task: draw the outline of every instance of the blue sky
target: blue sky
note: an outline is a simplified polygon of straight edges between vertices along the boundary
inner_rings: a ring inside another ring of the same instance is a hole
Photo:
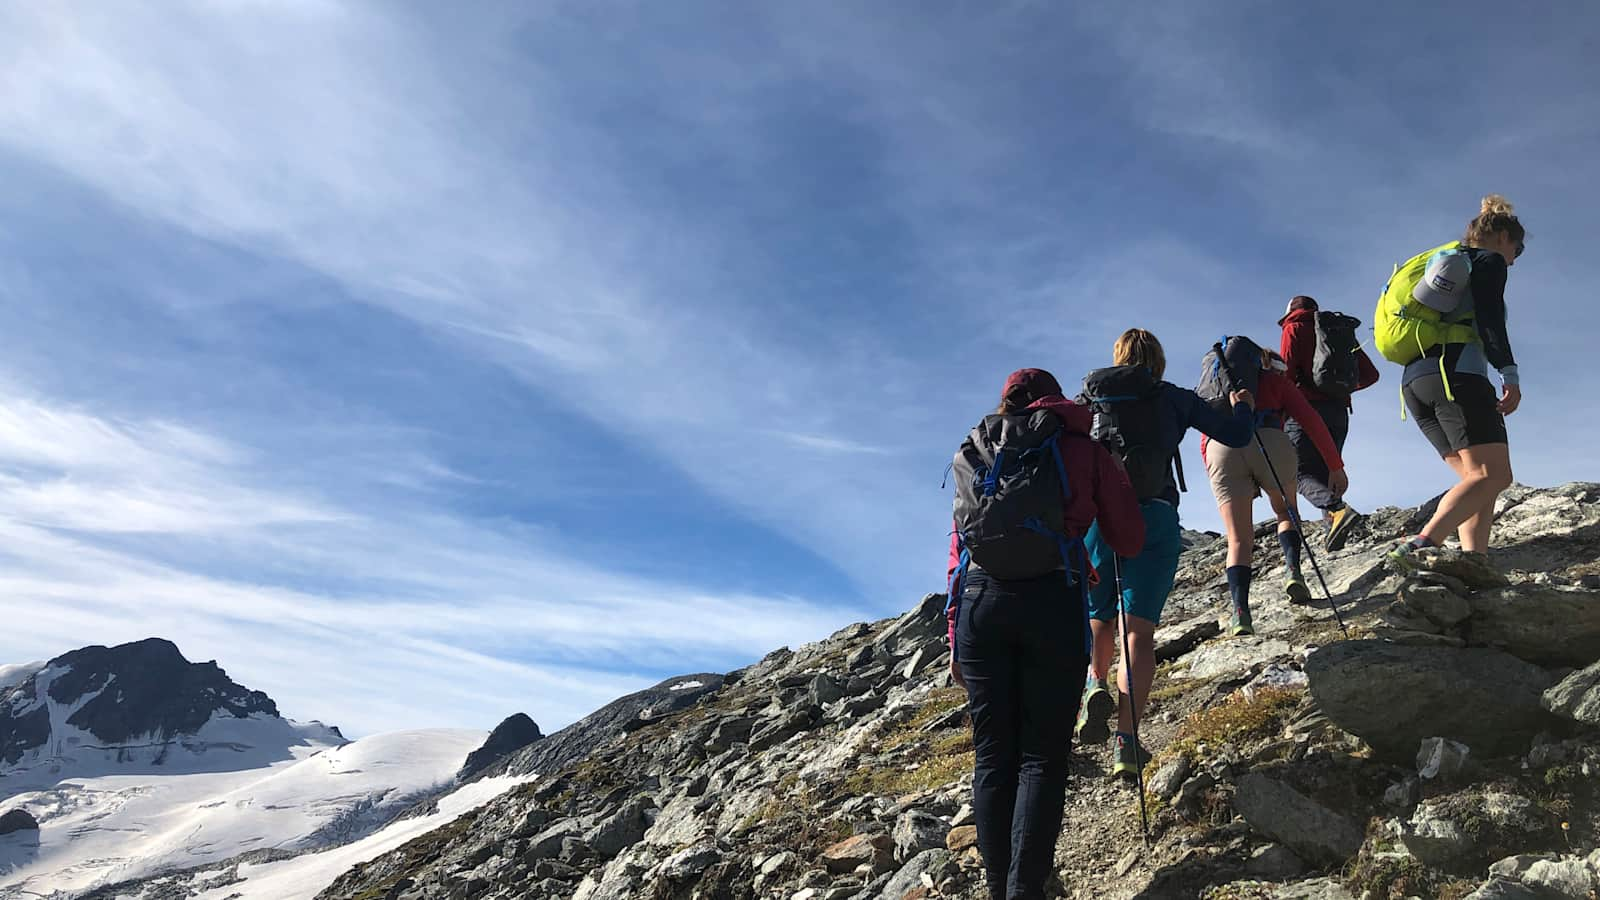
[[[161,635],[275,697],[288,715],[337,722],[355,733],[429,725],[488,726],[517,709],[557,727],[625,691],[680,671],[727,669],[859,619],[895,614],[940,585],[949,499],[939,480],[950,453],[1014,367],[1044,366],[1071,384],[1131,325],[1156,330],[1181,384],[1219,332],[1273,339],[1286,298],[1302,292],[1366,318],[1392,263],[1457,235],[1488,190],[1509,195],[1531,232],[1507,291],[1526,400],[1511,424],[1518,477],[1534,484],[1595,477],[1592,354],[1600,317],[1585,268],[1600,203],[1600,12],[1578,2],[1513,13],[1503,4],[1415,8],[1346,3],[1306,17],[1279,3],[1124,5],[1087,11],[1058,4],[365,3],[232,1],[161,5],[11,4],[0,8],[0,503],[0,661],[41,659],[80,645]],[[1399,412],[1393,366],[1360,402],[1348,457],[1355,505],[1414,504],[1449,486],[1448,472]],[[1198,480],[1182,507],[1190,527],[1218,527],[1211,497]]]

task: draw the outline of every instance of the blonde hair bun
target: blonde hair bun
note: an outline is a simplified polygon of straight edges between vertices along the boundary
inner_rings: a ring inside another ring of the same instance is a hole
[[[1514,215],[1513,206],[1507,198],[1498,194],[1491,194],[1484,197],[1481,203],[1480,216],[1503,215]]]

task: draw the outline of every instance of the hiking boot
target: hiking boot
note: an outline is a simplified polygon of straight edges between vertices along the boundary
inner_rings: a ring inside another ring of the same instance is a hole
[[[1253,623],[1248,601],[1236,603],[1232,608],[1230,623],[1232,636],[1254,635]]]
[[[1117,712],[1117,699],[1110,691],[1107,681],[1095,679],[1088,684],[1080,708],[1075,730],[1076,737],[1080,744],[1097,744],[1105,742],[1111,735],[1110,717]]]
[[[1312,603],[1312,595],[1302,576],[1298,573],[1291,573],[1285,584],[1285,592],[1290,603],[1300,605]]]
[[[1137,740],[1118,733],[1113,751],[1113,764],[1111,778],[1136,778],[1153,757],[1139,745]]]
[[[1325,543],[1326,548],[1330,551],[1337,551],[1343,548],[1348,540],[1351,527],[1361,520],[1362,516],[1352,508],[1347,505],[1329,514],[1329,523]]]

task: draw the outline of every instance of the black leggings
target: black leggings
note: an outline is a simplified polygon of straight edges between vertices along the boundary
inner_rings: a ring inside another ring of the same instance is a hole
[[[1087,665],[1085,609],[1080,592],[1064,572],[1029,580],[1002,581],[973,570],[964,586],[956,631],[957,653],[967,687],[975,748],[974,808],[979,846],[992,900],[1043,900],[1061,824],[1073,724],[1083,688]]]

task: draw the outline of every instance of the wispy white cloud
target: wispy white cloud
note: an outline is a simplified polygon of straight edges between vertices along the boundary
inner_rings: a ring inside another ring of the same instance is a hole
[[[115,424],[81,409],[65,411],[37,398],[10,402],[6,446],[32,448],[28,460],[49,460],[52,469],[8,476],[0,484],[0,614],[11,625],[0,638],[0,659],[62,652],[88,642],[109,643],[156,635],[172,638],[193,658],[217,658],[237,679],[273,695],[288,714],[343,723],[358,733],[405,724],[483,725],[522,708],[549,726],[562,724],[651,679],[641,673],[679,670],[710,659],[731,666],[798,639],[820,637],[837,627],[845,611],[795,598],[711,593],[689,586],[607,573],[544,553],[526,531],[504,531],[437,513],[345,508],[264,488],[273,470],[239,464],[258,455],[187,426],[131,421]],[[144,548],[103,542],[100,536],[119,531],[155,532],[186,543],[164,548],[165,555],[197,560],[222,549],[238,573],[212,576],[155,558]],[[293,586],[306,582],[347,586],[337,591]],[[159,490],[141,483],[159,475]]]

